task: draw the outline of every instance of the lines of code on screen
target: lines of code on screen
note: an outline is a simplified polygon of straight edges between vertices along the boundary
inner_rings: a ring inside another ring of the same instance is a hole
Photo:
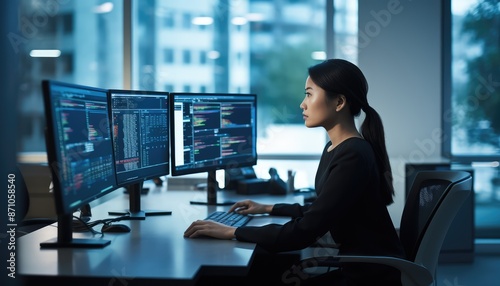
[[[113,141],[115,153],[115,162],[118,184],[143,178],[148,178],[158,174],[164,173],[166,168],[168,171],[168,111],[167,107],[168,101],[167,95],[158,95],[112,94],[112,103]]]

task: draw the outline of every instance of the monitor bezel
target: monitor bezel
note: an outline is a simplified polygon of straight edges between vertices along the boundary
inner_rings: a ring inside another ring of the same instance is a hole
[[[85,197],[76,204],[72,204],[68,203],[67,199],[63,192],[58,170],[61,163],[55,141],[56,131],[54,128],[54,111],[52,108],[54,101],[51,91],[53,87],[59,86],[67,88],[73,88],[85,90],[92,92],[99,92],[105,94],[104,101],[107,106],[107,90],[100,88],[52,80],[42,80],[42,91],[46,118],[45,131],[46,146],[47,152],[48,165],[51,172],[54,202],[57,215],[71,215],[81,207],[117,189],[116,177],[112,175],[112,181],[110,187],[104,190],[97,191],[92,194]],[[107,109],[108,123],[110,123],[109,112],[109,105]],[[115,174],[114,164],[112,164],[113,172]],[[111,155],[114,162],[114,154]],[[111,128],[111,124],[107,127]]]
[[[172,110],[171,106],[171,99],[170,92],[164,91],[135,90],[120,89],[108,89],[108,95],[109,115],[111,128],[113,128],[113,114],[112,99],[113,93],[118,93],[128,95],[154,95],[165,96],[166,94],[167,100],[167,126],[170,130],[171,125],[170,122],[171,118],[170,114]],[[141,176],[134,179],[121,182],[118,181],[118,172],[116,168],[116,161],[114,165],[115,171],[115,177],[116,183],[118,187],[124,187],[143,182],[157,177],[169,175],[170,173],[170,153],[171,155],[170,149],[171,141],[170,132],[168,129],[167,134],[167,141],[168,148],[166,162],[166,170],[162,170],[157,172],[147,174],[147,176]],[[114,137],[112,135],[113,152],[113,156],[114,160],[116,160],[115,155],[114,141]]]
[[[170,105],[171,109],[170,118],[170,130],[171,134],[170,138],[171,152],[171,176],[179,176],[221,170],[232,168],[249,167],[257,164],[257,139],[256,141],[257,133],[257,95],[254,93],[219,93],[189,92],[170,92]],[[255,120],[254,124],[253,149],[255,155],[251,160],[244,162],[238,162],[237,166],[233,164],[228,166],[228,164],[207,166],[196,168],[178,170],[176,167],[175,148],[175,139],[174,108],[174,104],[176,96],[249,96],[253,97],[253,101],[255,105],[253,110],[254,114],[253,117]]]

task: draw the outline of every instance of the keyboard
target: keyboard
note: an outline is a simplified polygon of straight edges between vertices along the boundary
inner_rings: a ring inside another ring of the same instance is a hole
[[[204,220],[212,220],[229,226],[238,227],[246,225],[251,219],[251,217],[246,215],[240,214],[233,212],[216,211],[212,213]]]

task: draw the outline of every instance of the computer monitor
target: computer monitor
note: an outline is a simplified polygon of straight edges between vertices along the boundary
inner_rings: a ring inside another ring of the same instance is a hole
[[[128,211],[108,212],[112,215],[128,215],[130,219],[145,219],[145,215],[169,215],[171,211],[141,211],[140,197],[144,181],[169,174],[169,96],[168,92],[110,89],[108,93],[112,130],[112,137],[117,185],[127,189],[130,201],[130,207]]]
[[[170,93],[171,107],[173,111],[171,115],[171,151],[172,157],[171,172],[173,176],[204,172],[208,172],[207,185],[207,202],[192,201],[193,204],[226,205],[232,204],[234,202],[217,202],[217,195],[218,186],[215,175],[217,170],[229,169],[255,165],[257,161],[256,142],[256,112],[257,106],[255,94],[205,93],[178,93]]]
[[[115,169],[113,161],[113,150],[109,118],[107,98],[107,91],[103,89],[53,81],[43,80],[42,87],[46,119],[46,142],[48,162],[52,177],[54,201],[58,220],[58,234],[57,238],[41,243],[41,247],[57,248],[62,247],[102,247],[106,245],[111,241],[100,239],[77,239],[72,237],[72,227],[73,213],[81,207],[98,198],[116,189]]]

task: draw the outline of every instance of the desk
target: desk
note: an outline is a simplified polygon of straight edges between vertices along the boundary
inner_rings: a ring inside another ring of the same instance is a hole
[[[199,200],[206,199],[206,191],[173,191],[151,186],[149,193],[142,196],[141,209],[146,210],[172,210],[172,216],[149,216],[144,220],[126,220],[119,222],[131,226],[131,233],[106,233],[102,239],[111,240],[111,244],[103,248],[97,249],[40,249],[40,243],[58,236],[55,224],[18,238],[18,253],[19,261],[18,272],[31,286],[32,282],[49,286],[52,281],[69,285],[160,285],[194,285],[202,272],[208,271],[212,274],[246,275],[251,262],[255,244],[229,240],[220,240],[207,238],[185,239],[182,234],[192,221],[205,218],[208,214],[216,210],[226,210],[230,207],[194,205],[189,204],[189,200]],[[111,194],[115,196],[92,208],[92,219],[109,218],[108,211],[128,209],[128,197],[118,190]],[[263,203],[289,202],[302,202],[302,196],[273,196],[269,195],[243,196],[226,191],[221,191],[218,199],[238,200],[250,198]],[[264,216],[254,218],[248,225],[261,225],[269,223],[285,223],[287,218]],[[91,237],[91,233],[74,233],[73,237]]]

